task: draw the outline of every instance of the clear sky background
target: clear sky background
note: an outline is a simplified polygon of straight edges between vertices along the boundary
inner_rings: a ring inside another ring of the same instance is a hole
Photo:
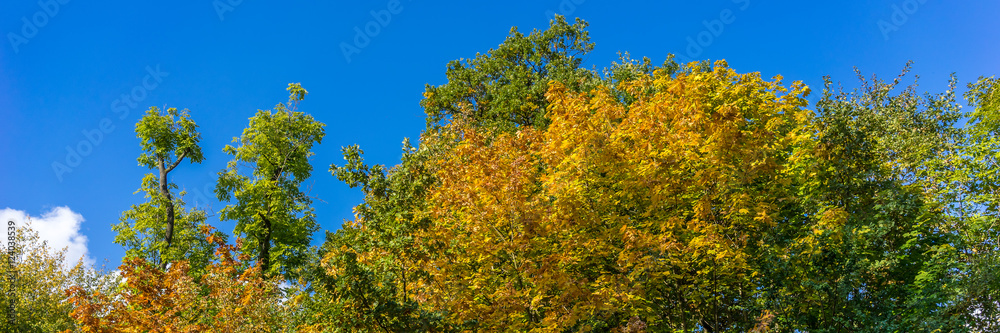
[[[184,164],[172,173],[172,180],[188,191],[187,200],[211,211],[210,221],[221,230],[232,232],[233,221],[219,221],[214,212],[223,206],[212,195],[216,174],[229,160],[221,148],[240,134],[254,112],[287,100],[286,84],[299,81],[310,93],[300,108],[327,125],[324,142],[315,149],[313,177],[307,181],[322,230],[338,230],[363,195],[339,182],[326,171],[331,163],[343,163],[339,147],[360,143],[370,163],[398,164],[403,137],[417,138],[426,123],[419,102],[425,84],[444,84],[446,62],[495,48],[515,25],[522,32],[545,28],[555,12],[588,20],[595,49],[586,59],[586,66],[608,67],[620,51],[661,64],[669,52],[683,59],[726,59],[738,72],[761,72],[765,78],[781,73],[787,81],[802,80],[819,92],[825,74],[849,87],[858,85],[852,68],[891,79],[911,59],[924,91],[943,92],[950,74],[956,73],[962,86],[980,76],[1000,75],[1000,2],[993,0],[947,1],[937,0],[805,1],[725,0],[717,1],[605,1],[591,0],[485,1],[304,1],[216,0],[174,1],[4,0],[0,7],[0,207],[0,218],[22,220],[30,214],[51,244],[70,247],[70,256],[85,255],[115,267],[125,251],[115,243],[111,227],[123,211],[144,199],[134,193],[147,169],[138,166],[139,144],[132,129],[149,106],[187,108],[200,127],[206,160],[200,165]],[[355,45],[356,35],[367,27],[372,37]],[[344,56],[343,44],[356,46],[360,52]],[[71,172],[56,173],[52,163],[63,163]],[[322,231],[314,235],[314,244],[322,243]],[[371,13],[384,11],[381,24]]]

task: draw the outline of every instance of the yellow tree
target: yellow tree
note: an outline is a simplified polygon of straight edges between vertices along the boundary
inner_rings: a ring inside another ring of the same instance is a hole
[[[450,127],[460,142],[453,152],[436,162],[441,185],[431,191],[426,215],[435,223],[417,235],[418,243],[435,251],[414,261],[430,276],[411,293],[428,307],[444,309],[454,325],[490,330],[529,330],[546,331],[614,329],[625,331],[656,329],[750,330],[761,311],[756,308],[759,289],[753,278],[757,273],[749,262],[763,245],[759,235],[776,224],[777,213],[789,200],[788,186],[797,173],[785,165],[798,156],[794,148],[810,140],[810,112],[805,110],[808,88],[797,82],[786,88],[778,77],[769,83],[756,74],[738,74],[721,61],[709,68],[692,64],[677,73],[664,69],[620,83],[617,89],[624,97],[604,87],[579,94],[554,81],[549,88],[548,128],[540,129],[526,126],[513,133],[485,136],[459,119]],[[837,213],[823,219],[836,224]]]

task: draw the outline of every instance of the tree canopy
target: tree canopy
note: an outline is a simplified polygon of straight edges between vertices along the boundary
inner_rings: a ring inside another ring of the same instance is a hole
[[[198,272],[211,258],[212,247],[198,237],[199,226],[205,225],[206,213],[198,209],[186,209],[182,199],[183,191],[176,198],[171,190],[178,187],[167,176],[186,159],[193,163],[199,163],[205,159],[199,146],[200,136],[195,123],[190,117],[188,110],[178,111],[175,107],[164,110],[152,106],[136,125],[136,134],[139,139],[142,151],[138,159],[139,165],[156,170],[143,178],[139,189],[134,193],[142,193],[148,201],[134,206],[122,213],[121,222],[112,228],[118,232],[115,242],[127,248],[127,257],[144,258],[164,269],[169,263],[179,260],[189,260]]]
[[[233,158],[218,175],[216,196],[226,203],[219,219],[235,222],[233,244],[205,221],[205,212],[186,208],[166,175],[184,160],[202,162],[198,131],[188,111],[150,109],[135,129],[141,141],[139,164],[158,171],[144,177],[140,191],[149,201],[124,212],[116,240],[130,251],[113,288],[69,287],[57,308],[62,314],[54,329],[85,332],[284,332],[443,332],[476,331],[557,332],[994,332],[1000,322],[1000,140],[1000,91],[997,78],[983,77],[967,85],[964,110],[954,75],[943,93],[922,92],[915,82],[906,86],[911,64],[890,80],[858,73],[858,88],[845,90],[828,77],[818,94],[802,82],[736,70],[723,60],[677,64],[669,54],[661,66],[624,54],[604,70],[580,68],[584,58],[593,48],[583,20],[572,23],[557,15],[548,28],[523,35],[515,27],[497,48],[446,65],[446,84],[426,86],[421,103],[428,121],[416,144],[404,138],[400,163],[392,167],[367,163],[360,145],[342,147],[344,162],[329,164],[330,175],[365,194],[353,220],[326,234],[322,246],[309,247],[318,227],[310,195],[301,185],[313,174],[313,150],[323,141],[325,124],[297,108],[308,92],[299,84],[288,84],[289,101],[268,111],[258,110],[240,136],[222,150]]]
[[[312,147],[321,142],[324,135],[324,124],[315,120],[312,116],[296,110],[308,92],[298,84],[289,84],[287,89],[290,94],[288,104],[278,104],[274,111],[258,111],[240,137],[232,139],[238,146],[227,145],[223,150],[234,157],[226,169],[220,173],[216,193],[221,201],[237,200],[235,204],[228,205],[221,210],[220,219],[236,220],[235,235],[244,238],[240,250],[253,256],[265,274],[281,273],[291,276],[297,268],[303,264],[312,234],[317,228],[310,197],[300,189],[301,183],[310,176],[312,169],[309,159],[313,154]]]

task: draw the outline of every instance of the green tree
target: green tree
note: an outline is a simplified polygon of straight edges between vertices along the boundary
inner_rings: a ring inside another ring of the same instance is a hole
[[[316,267],[314,285],[318,292],[314,308],[324,314],[324,322],[331,326],[358,332],[393,331],[438,331],[447,328],[440,325],[440,314],[434,311],[420,308],[420,302],[406,294],[426,272],[411,264],[427,250],[417,247],[413,236],[416,231],[429,225],[432,221],[418,213],[425,204],[427,191],[437,183],[428,161],[431,157],[444,154],[447,141],[436,139],[436,135],[425,133],[421,147],[415,149],[405,139],[401,164],[387,171],[380,165],[369,166],[364,163],[362,150],[357,146],[344,147],[343,152],[347,163],[343,166],[332,165],[330,169],[334,176],[353,187],[360,187],[365,194],[365,202],[355,207],[356,220],[345,223],[341,230],[328,234],[320,253],[321,265]]]
[[[962,218],[956,228],[960,230],[963,246],[957,253],[958,260],[965,265],[961,271],[962,291],[957,307],[965,315],[964,319],[975,332],[987,332],[1000,330],[1000,212],[1000,141],[1000,80],[993,78],[982,78],[969,86],[970,90],[966,96],[973,111],[968,114],[967,136],[962,155],[961,166],[955,178],[961,185],[956,205]]]
[[[0,253],[3,259],[0,263],[0,308],[0,332],[45,333],[73,330],[77,327],[69,315],[73,308],[64,292],[67,288],[75,287],[87,293],[100,292],[109,292],[118,284],[118,276],[105,271],[85,266],[82,261],[71,267],[67,265],[67,249],[53,249],[41,239],[30,221],[16,221],[15,252],[13,257],[18,258],[12,267],[8,260],[9,250],[5,244]],[[8,305],[13,305],[13,326],[8,317]],[[12,269],[15,280],[9,280]]]
[[[119,233],[114,241],[127,249],[127,256],[146,258],[163,269],[168,263],[182,259],[189,260],[196,270],[204,267],[211,255],[212,247],[198,237],[199,226],[205,224],[205,213],[197,209],[186,210],[180,196],[175,197],[171,190],[178,187],[167,178],[171,172],[186,159],[193,163],[201,163],[204,158],[199,144],[200,136],[197,126],[186,110],[179,111],[175,108],[161,110],[152,106],[136,125],[136,135],[140,140],[142,152],[138,159],[140,165],[157,171],[144,176],[140,189],[136,193],[144,193],[147,201],[133,206],[122,214],[120,222],[112,228]]]
[[[562,82],[575,91],[586,91],[600,83],[594,72],[579,67],[587,53],[594,48],[585,29],[589,25],[579,18],[572,25],[562,16],[557,15],[545,31],[536,30],[525,36],[514,27],[504,42],[497,47],[465,61],[455,60],[448,63],[446,71],[448,82],[439,86],[427,85],[421,105],[427,114],[428,125],[437,124],[444,120],[461,118],[480,126],[506,131],[525,125],[545,126],[546,101],[545,96],[549,82],[553,80]]]
[[[956,240],[948,227],[948,217],[943,210],[940,189],[944,181],[942,161],[954,156],[961,131],[955,125],[961,116],[953,88],[943,94],[918,94],[916,84],[902,88],[898,84],[910,68],[908,64],[901,75],[889,83],[878,79],[867,80],[859,74],[862,86],[853,92],[835,91],[829,79],[816,109],[814,144],[800,147],[801,156],[792,167],[797,177],[792,186],[797,194],[783,210],[782,222],[765,237],[768,246],[759,261],[763,285],[768,286],[764,306],[776,315],[774,326],[782,330],[800,330],[814,332],[843,332],[929,331],[954,329],[957,322],[946,306],[952,299],[954,285],[950,275],[952,246]],[[840,224],[823,224],[821,218],[831,213],[843,214]]]
[[[252,255],[263,272],[269,276],[280,273],[293,278],[296,269],[304,263],[312,235],[318,228],[309,197],[300,189],[301,185],[310,175],[312,167],[308,159],[313,155],[312,146],[320,143],[324,135],[324,124],[315,120],[312,116],[295,110],[308,92],[297,83],[288,85],[290,95],[288,104],[278,104],[273,112],[260,110],[250,119],[249,124],[240,137],[232,139],[240,144],[236,147],[227,145],[223,151],[233,156],[226,169],[220,172],[215,194],[222,201],[236,200],[222,209],[220,219],[236,220],[235,234],[242,238],[241,251]]]

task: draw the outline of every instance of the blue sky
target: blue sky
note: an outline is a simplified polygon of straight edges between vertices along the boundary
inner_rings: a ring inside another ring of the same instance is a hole
[[[336,230],[363,196],[326,173],[330,163],[341,163],[340,147],[360,143],[369,162],[396,165],[403,137],[416,138],[426,122],[418,103],[425,84],[442,84],[447,61],[471,57],[501,43],[513,25],[523,32],[546,28],[553,12],[586,19],[595,49],[586,59],[586,67],[610,65],[620,50],[661,63],[670,52],[684,59],[725,59],[739,72],[761,72],[766,78],[781,73],[787,81],[802,80],[819,92],[824,74],[854,87],[853,67],[889,78],[911,59],[924,91],[941,92],[954,71],[963,85],[981,76],[999,75],[1000,2],[989,0],[949,2],[938,0],[903,0],[834,2],[738,0],[710,1],[623,1],[571,0],[464,2],[397,0],[327,2],[294,0],[279,2],[229,0],[167,1],[9,0],[0,5],[0,176],[0,209],[4,216],[35,215],[44,227],[80,231],[49,233],[68,240],[52,242],[77,246],[85,235],[90,257],[116,265],[125,251],[113,242],[112,225],[123,211],[144,198],[134,194],[146,169],[138,166],[139,143],[133,132],[135,122],[149,106],[187,108],[200,127],[206,160],[200,165],[184,164],[172,173],[172,181],[189,191],[188,200],[217,211],[222,205],[212,198],[215,175],[229,159],[220,150],[245,128],[248,116],[287,100],[286,83],[300,82],[310,93],[300,108],[327,124],[325,138],[315,151],[313,177],[307,181],[322,230]],[[209,218],[218,229],[232,232],[234,222]],[[356,31],[367,29],[371,36],[355,45]],[[72,172],[54,172],[55,162],[66,165]],[[358,51],[345,56],[342,45],[353,45]],[[322,231],[315,235],[314,245],[322,241]]]

